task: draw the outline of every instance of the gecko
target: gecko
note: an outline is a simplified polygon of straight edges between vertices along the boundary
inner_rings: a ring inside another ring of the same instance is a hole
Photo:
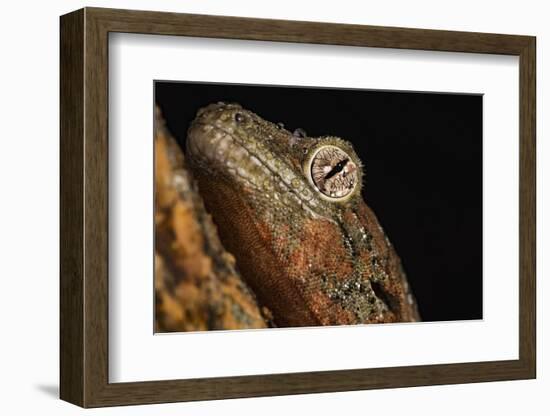
[[[189,128],[186,143],[186,151],[203,199],[217,226],[224,246],[235,256],[239,270],[261,304],[270,310],[277,327],[344,325],[420,321],[418,308],[400,259],[372,210],[364,202],[362,195],[365,179],[364,167],[349,141],[333,136],[310,137],[301,129],[291,132],[281,124],[272,123],[235,103],[218,102],[200,109]]]

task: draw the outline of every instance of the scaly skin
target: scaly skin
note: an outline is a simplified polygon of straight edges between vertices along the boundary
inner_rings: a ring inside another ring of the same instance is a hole
[[[207,106],[199,111],[188,132],[187,151],[191,166],[199,180],[199,188],[207,206],[219,228],[221,239],[227,249],[235,255],[239,269],[261,303],[272,311],[275,323],[281,327],[418,321],[419,316],[414,298],[410,290],[399,259],[373,213],[362,200],[361,192],[363,173],[361,164],[350,143],[336,137],[311,138],[289,132],[281,126],[266,121],[236,104],[217,103]]]

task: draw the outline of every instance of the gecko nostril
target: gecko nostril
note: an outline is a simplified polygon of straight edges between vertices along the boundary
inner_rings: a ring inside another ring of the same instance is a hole
[[[234,117],[236,122],[241,123],[245,121],[245,117],[242,113],[238,112],[234,114]]]

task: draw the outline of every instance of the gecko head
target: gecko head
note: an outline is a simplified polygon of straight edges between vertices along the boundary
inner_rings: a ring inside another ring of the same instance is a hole
[[[189,129],[187,141],[187,160],[199,182],[200,194],[219,231],[219,236],[225,248],[234,255],[241,273],[261,304],[271,309],[277,326],[295,326],[389,320],[394,319],[393,313],[379,296],[386,278],[389,246],[375,217],[361,199],[363,171],[361,163],[351,144],[337,137],[308,137],[302,130],[288,131],[282,125],[269,122],[236,104],[216,103],[201,109]],[[387,298],[393,301],[391,296],[402,296],[394,289]],[[377,279],[372,287],[370,278]]]
[[[328,136],[315,138],[309,137],[300,129],[293,132],[286,130],[282,124],[268,122],[237,104],[216,103],[200,109],[188,132],[187,153],[194,168],[202,174],[222,178],[242,194],[255,200],[268,198],[273,203],[302,208],[309,213],[329,217],[339,208],[360,197],[363,177],[362,165],[350,143],[337,137]]]

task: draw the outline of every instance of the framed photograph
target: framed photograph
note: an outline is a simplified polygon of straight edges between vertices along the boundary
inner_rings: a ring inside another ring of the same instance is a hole
[[[535,287],[535,37],[91,8],[61,16],[61,306],[61,399],[85,407],[92,407],[536,378]]]

